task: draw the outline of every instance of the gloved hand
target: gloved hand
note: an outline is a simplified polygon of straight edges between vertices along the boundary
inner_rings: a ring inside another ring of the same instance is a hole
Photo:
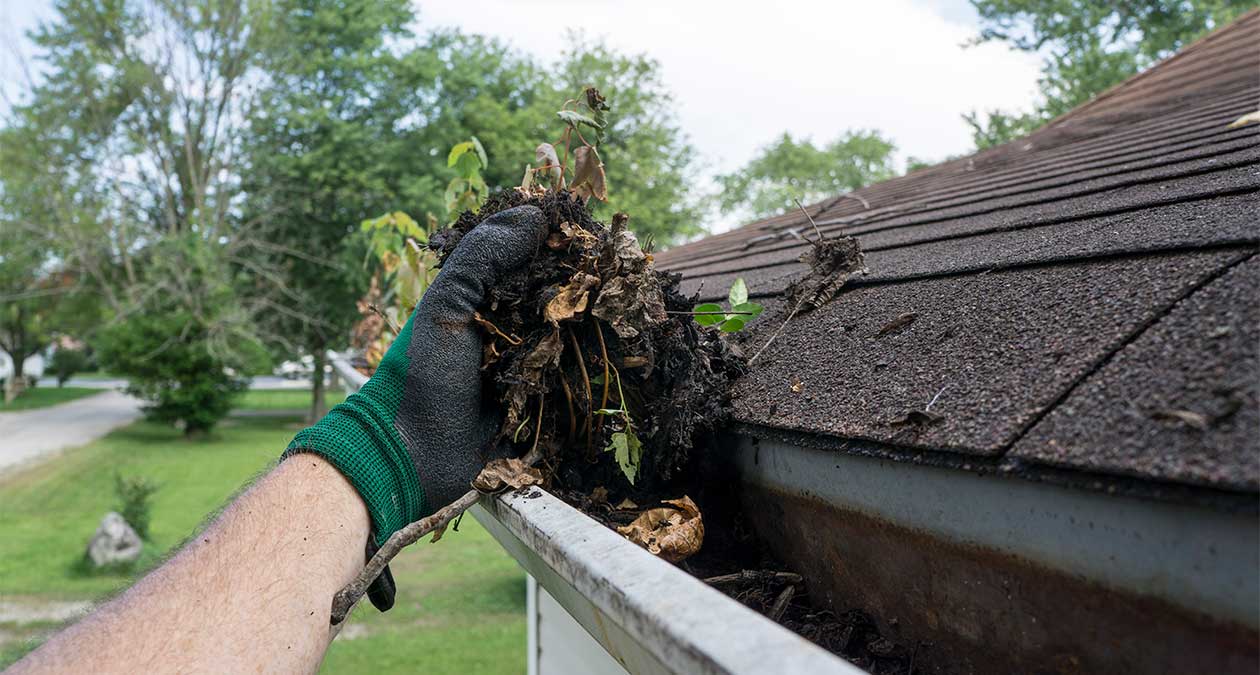
[[[502,417],[497,404],[483,399],[481,385],[482,337],[472,318],[475,310],[484,302],[488,290],[507,274],[529,263],[547,234],[544,216],[536,207],[522,206],[495,214],[464,234],[368,382],[314,425],[298,433],[283,456],[309,452],[321,455],[343,473],[364,500],[373,524],[367,548],[369,556],[398,529],[433,512],[464,494],[486,461],[498,456],[491,446]],[[383,612],[393,604],[393,581],[387,568],[368,591],[371,601]]]

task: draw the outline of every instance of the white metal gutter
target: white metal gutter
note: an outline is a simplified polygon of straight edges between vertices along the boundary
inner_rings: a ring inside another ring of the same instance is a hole
[[[737,602],[680,569],[656,557],[543,490],[534,488],[485,499],[471,511],[476,518],[612,657],[631,673],[766,673],[853,674],[865,672]]]
[[[684,673],[689,674],[860,674],[864,671],[767,619],[669,563],[659,559],[540,488],[485,498],[470,511],[555,601],[622,667],[634,674]],[[329,351],[328,358],[349,393],[358,390],[368,378],[354,369],[344,355]],[[564,648],[559,644],[548,644],[547,649]]]

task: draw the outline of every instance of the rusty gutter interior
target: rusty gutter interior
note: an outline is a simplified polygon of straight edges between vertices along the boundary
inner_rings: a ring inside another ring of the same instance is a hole
[[[812,601],[837,612],[858,608],[872,615],[886,634],[919,647],[930,672],[1257,672],[1260,535],[1255,510],[1137,497],[1025,478],[982,467],[937,466],[799,445],[740,434],[732,442],[744,496],[744,512],[777,556],[806,576]]]

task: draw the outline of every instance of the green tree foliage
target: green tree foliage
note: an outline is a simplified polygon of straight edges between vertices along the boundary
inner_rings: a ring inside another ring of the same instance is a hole
[[[241,375],[255,371],[268,361],[264,350],[250,326],[250,317],[239,304],[231,266],[222,261],[223,250],[192,233],[166,238],[146,252],[153,261],[144,266],[141,284],[155,291],[145,295],[126,318],[104,328],[97,337],[99,363],[106,370],[128,376],[128,391],[148,402],[146,413],[153,419],[182,425],[187,436],[204,435],[230,411],[233,399],[247,384]]]
[[[64,386],[65,382],[78,373],[87,369],[90,363],[88,355],[82,350],[77,349],[59,348],[53,353],[50,364],[50,371],[55,375],[58,387]]]
[[[283,353],[306,352],[314,357],[310,419],[324,415],[324,366],[326,349],[343,347],[358,313],[355,302],[367,290],[371,269],[365,268],[366,240],[356,234],[361,221],[402,201],[403,184],[413,180],[404,141],[395,134],[399,122],[411,112],[401,60],[390,48],[390,41],[407,39],[412,13],[406,1],[344,0],[288,0],[276,5],[277,39],[270,41],[260,69],[267,80],[245,136],[249,167],[241,173],[246,197],[244,223],[256,224],[259,239],[267,243],[251,256],[259,263],[249,269],[258,295],[273,309],[260,319],[274,348]]]
[[[756,218],[782,213],[795,208],[794,198],[807,203],[834,196],[895,175],[892,157],[896,145],[876,131],[859,130],[847,132],[835,140],[820,148],[807,139],[795,140],[786,132],[775,142],[765,147],[747,165],[735,172],[718,176],[721,191],[718,204],[724,214],[747,209]]]
[[[445,30],[411,35],[415,17],[409,2],[353,0],[57,0],[57,17],[34,32],[40,74],[4,122],[5,146],[22,161],[0,161],[4,225],[29,224],[55,245],[48,258],[20,267],[42,271],[62,270],[102,308],[111,365],[151,399],[155,414],[204,428],[213,422],[172,413],[174,392],[231,390],[222,372],[256,366],[258,343],[322,357],[326,348],[344,345],[373,270],[360,223],[384,213],[442,214],[445,189],[469,167],[446,162],[451,145],[475,136],[481,143],[479,177],[487,190],[514,187],[539,140],[554,132],[556,103],[591,83],[617,98],[604,159],[615,198],[600,209],[631,211],[638,232],[664,242],[697,232],[701,214],[691,184],[695,155],[680,132],[654,62],[558,33],[556,62],[541,63],[494,40]],[[177,353],[198,364],[207,381],[196,383],[172,360]],[[0,292],[35,293],[37,280],[28,274]],[[155,348],[170,359],[147,362]],[[159,328],[177,332],[155,343]],[[323,412],[318,391],[312,413]],[[216,402],[203,411],[224,411]]]
[[[978,148],[982,149],[1025,135],[1053,118],[1072,109],[1166,57],[1206,33],[1229,22],[1259,4],[1256,0],[1139,0],[1131,2],[1111,2],[1104,0],[971,0],[981,18],[982,28],[976,42],[1001,41],[1017,49],[1043,56],[1040,97],[1032,112],[1014,113],[996,110],[965,115]]]

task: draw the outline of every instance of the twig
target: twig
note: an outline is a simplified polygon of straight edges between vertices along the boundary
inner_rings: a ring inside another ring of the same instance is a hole
[[[804,578],[797,573],[760,570],[745,570],[740,572],[710,577],[702,580],[706,583],[712,585],[722,585],[735,582],[766,579],[793,584],[800,583]]]
[[[796,590],[794,585],[788,585],[782,590],[768,614],[768,618],[776,622],[780,621],[788,606],[795,594]]]
[[[767,341],[749,360],[750,367],[757,359],[782,333],[786,326],[797,314],[809,296],[804,294],[803,296],[775,332]]]
[[[938,399],[948,387],[949,385],[948,383],[940,389],[927,405],[924,410],[924,412],[930,412],[931,407],[936,403]]]
[[[429,533],[443,529],[450,521],[477,502],[482,494],[476,490],[470,490],[454,502],[438,510],[430,516],[414,522],[393,533],[362,570],[356,578],[336,593],[333,599],[330,624],[335,625],[342,623],[346,617],[386,566],[402,549],[414,543]]]
[[[607,406],[610,382],[609,361],[606,345],[598,319],[594,319],[594,323],[596,327],[601,351],[601,356],[604,364],[603,385],[602,397],[600,409],[605,409]],[[599,434],[602,429],[603,417],[601,416],[596,422],[595,434]]]
[[[568,331],[573,346],[581,374],[584,380],[588,406],[585,422],[585,430],[587,437],[587,455],[591,456],[592,441],[591,434],[591,422],[593,398],[590,382],[586,367],[584,361],[584,357],[575,335],[570,327]]]
[[[330,625],[336,626],[342,623],[370,586],[394,557],[404,548],[416,542],[429,533],[443,530],[453,520],[479,501],[481,493],[473,488],[456,500],[426,517],[412,523],[393,533],[354,579],[334,595],[331,611]],[[521,460],[528,466],[534,465],[539,459],[536,436],[534,449]],[[540,424],[542,407],[540,402]]]
[[[576,416],[573,404],[572,391],[565,375],[562,369],[558,369],[564,395],[566,399],[569,419],[569,431],[567,437],[567,442],[571,444],[576,432]]]
[[[818,238],[818,242],[811,242],[816,244],[821,243],[824,237],[813,218],[812,217],[798,199],[794,197],[794,201],[813,227]]]
[[[693,311],[671,310],[666,310],[666,314],[677,315],[690,315],[694,316],[715,315],[721,315],[725,316],[732,315],[753,315],[753,312],[733,311]]]
[[[528,454],[529,457],[536,457],[538,454],[538,447],[541,434],[541,429],[543,421],[544,406],[546,396],[540,394],[539,398],[538,419],[535,431],[535,435],[533,441],[530,452]]]
[[[368,306],[369,310],[381,317],[385,321],[387,325],[394,334],[397,335],[402,331],[397,325],[380,307],[375,304],[369,304]]]

